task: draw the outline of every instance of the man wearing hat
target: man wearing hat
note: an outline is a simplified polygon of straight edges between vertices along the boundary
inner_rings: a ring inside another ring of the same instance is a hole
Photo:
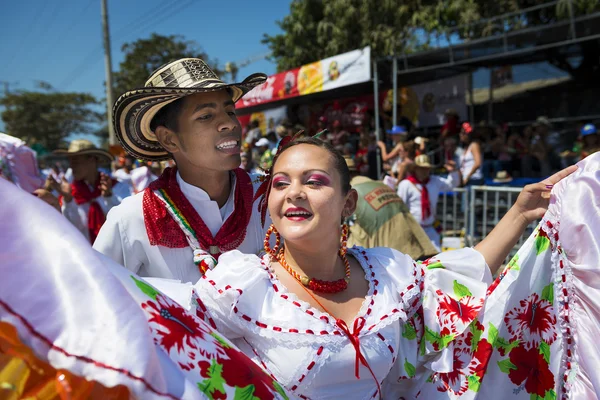
[[[91,142],[87,140],[73,140],[67,150],[55,150],[55,154],[68,157],[74,180],[69,184],[65,178],[60,182],[55,181],[50,175],[48,179],[48,187],[59,193],[62,197],[62,214],[93,244],[106,219],[106,215],[112,207],[117,206],[120,202],[119,198],[113,193],[113,186],[116,182],[98,170],[101,161],[110,162],[113,158],[109,152],[98,148]]]
[[[252,178],[240,168],[241,158],[242,130],[235,111],[235,103],[250,90],[266,81],[266,74],[253,74],[240,83],[225,84],[201,59],[186,58],[162,66],[150,76],[144,87],[127,92],[118,99],[114,107],[114,123],[116,135],[125,150],[135,158],[150,161],[175,160],[176,166],[168,169],[143,192],[126,199],[111,211],[94,245],[95,249],[142,276],[175,279],[187,282],[196,282],[206,270],[216,266],[219,256],[226,251],[237,249],[244,253],[255,254],[262,250],[266,228],[253,202],[254,190]]]
[[[352,188],[358,192],[358,203],[350,225],[350,234],[348,242],[349,246],[357,245],[368,248],[377,247],[389,247],[409,255],[416,260],[428,258],[438,253],[437,249],[433,246],[425,232],[415,220],[404,203],[391,188],[381,182],[359,175],[354,160],[350,157],[344,156],[350,171]]]
[[[397,195],[405,202],[414,218],[422,227],[439,253],[441,249],[441,240],[440,233],[435,229],[434,224],[436,217],[436,211],[437,203],[440,193],[450,191],[457,187],[461,183],[460,174],[456,171],[454,162],[449,162],[444,166],[449,173],[447,178],[431,175],[431,168],[433,167],[427,155],[418,155],[409,169],[408,177],[399,183]]]

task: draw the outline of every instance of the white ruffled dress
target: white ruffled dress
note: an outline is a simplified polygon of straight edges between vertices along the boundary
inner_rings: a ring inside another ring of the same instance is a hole
[[[379,382],[389,393],[398,391],[409,397],[414,397],[433,371],[445,371],[452,368],[452,338],[466,331],[483,306],[487,288],[493,280],[481,254],[471,248],[445,253],[425,263],[417,263],[404,254],[386,248],[366,249],[354,247],[348,253],[357,259],[363,268],[369,285],[369,291],[355,320],[348,328],[358,339],[360,350]],[[369,399],[377,397],[377,384],[367,368],[361,364],[358,380],[355,375],[356,350],[352,342],[331,316],[314,308],[288,291],[268,268],[268,259],[233,251],[221,256],[218,268],[207,273],[193,288],[199,297],[197,308],[201,309],[205,320],[228,338],[287,389],[289,395],[303,399]],[[401,387],[384,385],[391,374],[406,378]],[[423,326],[427,327],[426,340],[416,340],[423,337]],[[172,292],[168,287],[162,287],[162,291]]]

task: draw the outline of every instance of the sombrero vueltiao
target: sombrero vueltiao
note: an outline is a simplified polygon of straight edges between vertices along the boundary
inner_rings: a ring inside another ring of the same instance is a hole
[[[77,139],[70,142],[68,149],[59,149],[52,152],[57,155],[68,156],[91,155],[93,156],[105,158],[111,161],[113,160],[112,154],[104,149],[98,148],[90,141],[81,139]]]
[[[265,82],[267,78],[266,74],[258,73],[252,74],[241,82],[228,84],[223,82],[219,78],[202,59],[192,58],[185,58],[166,64],[153,73],[143,87],[125,93],[116,101],[113,111],[113,121],[116,135],[125,150],[135,158],[151,161],[169,160],[170,156],[158,142],[154,133],[150,128],[150,124],[153,118],[161,108],[178,99],[195,93],[216,91],[226,89],[231,90],[232,100],[236,102],[253,88]]]

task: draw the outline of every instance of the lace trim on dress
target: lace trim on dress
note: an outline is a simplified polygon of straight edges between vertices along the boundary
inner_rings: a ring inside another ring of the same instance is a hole
[[[269,255],[265,255],[262,260],[263,268],[267,271],[274,290],[283,299],[299,308],[306,313],[316,319],[323,321],[332,328],[330,334],[343,336],[343,332],[338,327],[335,322],[336,321],[334,317],[313,307],[308,303],[298,298],[295,294],[288,291],[280,282],[270,268],[270,264],[271,260]],[[358,248],[353,247],[347,251],[355,257],[363,269],[365,274],[365,278],[368,282],[369,287],[368,292],[360,307],[355,319],[362,317],[366,319],[372,314],[372,310],[375,303],[374,296],[378,293],[377,288],[378,282],[375,278],[375,274],[370,264],[368,263],[367,258],[361,255]],[[365,335],[363,330],[359,336]],[[326,330],[320,333],[325,334]]]
[[[577,353],[575,337],[576,333],[576,324],[577,306],[576,302],[571,302],[574,298],[573,275],[568,261],[565,254],[562,249],[558,232],[560,227],[559,216],[554,219],[548,212],[540,224],[539,230],[550,240],[550,245],[552,252],[552,261],[557,313],[557,323],[561,331],[564,351],[563,352],[557,377],[563,377],[558,383],[559,388],[560,398],[564,400],[571,398],[571,390],[577,375],[578,371]]]

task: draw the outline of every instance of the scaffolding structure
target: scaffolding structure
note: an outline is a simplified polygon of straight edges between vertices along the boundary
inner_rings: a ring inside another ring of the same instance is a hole
[[[373,61],[373,92],[378,94],[381,81],[379,69],[384,66],[388,68],[391,63],[391,76],[393,95],[393,125],[397,124],[397,94],[399,81],[412,84],[427,82],[474,71],[479,68],[484,68],[540,62],[548,60],[548,53],[552,52],[566,58],[573,58],[581,55],[580,44],[590,41],[600,41],[600,12],[582,15],[576,15],[573,10],[573,0],[567,0],[567,16],[563,18],[549,18],[552,22],[545,24],[530,24],[528,18],[533,13],[544,14],[551,17],[557,15],[557,8],[563,1],[557,0],[514,12],[452,28],[439,33],[436,47],[425,51],[378,58]],[[376,134],[377,140],[381,139],[378,107],[375,107]],[[473,88],[470,83],[469,92],[472,106]],[[490,92],[490,107],[493,99]],[[473,114],[471,105],[471,119]]]

